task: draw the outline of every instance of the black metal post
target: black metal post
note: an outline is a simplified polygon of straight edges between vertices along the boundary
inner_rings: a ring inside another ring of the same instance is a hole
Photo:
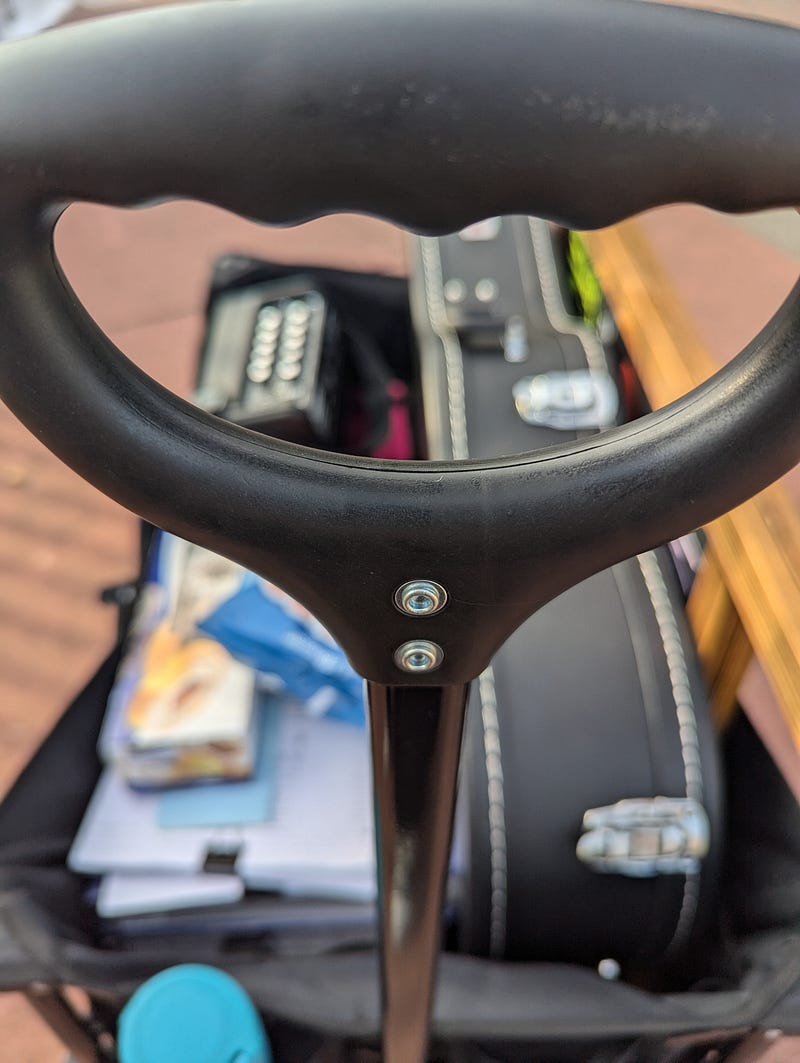
[[[448,870],[461,743],[468,685],[437,687],[390,687],[368,683],[371,732],[379,897],[383,1025],[383,1063],[425,1063],[441,933],[441,911]]]

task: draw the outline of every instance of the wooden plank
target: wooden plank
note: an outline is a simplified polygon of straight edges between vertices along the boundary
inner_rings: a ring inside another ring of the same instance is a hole
[[[800,516],[780,481],[707,527],[708,540],[745,633],[770,680],[796,745],[800,750]],[[613,309],[626,346],[653,408],[661,407],[707,379],[718,367],[685,311],[664,268],[652,250],[637,220],[586,236],[597,274]],[[733,652],[736,668],[741,664],[742,644],[734,638],[735,646],[717,647],[715,668],[720,667],[727,651]]]
[[[695,638],[698,654],[710,694],[712,717],[718,730],[724,730],[733,717],[737,707],[737,693],[742,679],[753,654],[752,647],[713,553],[709,550],[705,555],[687,604],[687,613]]]

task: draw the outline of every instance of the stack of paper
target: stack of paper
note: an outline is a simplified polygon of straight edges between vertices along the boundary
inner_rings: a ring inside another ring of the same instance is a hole
[[[279,891],[291,895],[363,900],[374,898],[375,890],[368,737],[363,730],[335,721],[310,717],[297,704],[269,695],[260,710],[260,749],[257,772],[252,780],[159,793],[133,791],[113,767],[105,769],[74,842],[67,863],[76,872],[105,876],[98,897],[98,912],[110,916],[238,900],[243,888]],[[207,874],[208,867],[224,869],[222,874]]]
[[[363,687],[332,640],[296,604],[228,560],[165,533],[157,533],[124,660],[116,678],[98,745],[105,767],[67,860],[74,871],[101,877],[95,904],[101,916],[115,917],[237,902],[247,888],[301,897],[371,901],[375,893],[368,735],[364,726]]]
[[[148,579],[140,595],[123,662],[118,672],[99,740],[100,759],[113,765],[134,786],[155,788],[180,785],[206,779],[243,779],[252,774],[256,752],[254,701],[257,678],[252,667],[235,659],[220,643],[200,632],[198,624],[237,589],[244,572],[237,564],[176,538],[159,532],[151,559]]]

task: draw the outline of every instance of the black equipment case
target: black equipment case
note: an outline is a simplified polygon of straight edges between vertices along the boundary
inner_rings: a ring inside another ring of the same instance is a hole
[[[515,633],[472,689],[462,783],[468,796],[468,875],[463,897],[463,946],[467,951],[499,957],[597,962],[609,958],[622,963],[671,962],[702,928],[716,889],[721,843],[721,792],[707,703],[669,550],[662,549],[622,563],[585,581],[540,611]],[[565,234],[534,218],[490,219],[456,235],[415,240],[410,293],[421,364],[421,389],[430,458],[494,457],[535,450],[608,427],[623,418],[615,355],[576,314],[563,265]]]

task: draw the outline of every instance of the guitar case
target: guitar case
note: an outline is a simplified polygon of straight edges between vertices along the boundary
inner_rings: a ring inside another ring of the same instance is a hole
[[[673,964],[703,935],[716,894],[722,832],[720,777],[708,706],[669,548],[664,547],[600,572],[552,602],[522,626],[473,685],[468,714],[459,819],[464,868],[459,944],[467,952],[499,958],[601,964],[601,973],[613,975],[626,966]],[[490,219],[459,234],[412,241],[410,299],[420,358],[420,389],[428,457],[438,459],[494,458],[585,438],[624,419],[615,353],[577,313],[566,273],[565,234],[534,218]]]

